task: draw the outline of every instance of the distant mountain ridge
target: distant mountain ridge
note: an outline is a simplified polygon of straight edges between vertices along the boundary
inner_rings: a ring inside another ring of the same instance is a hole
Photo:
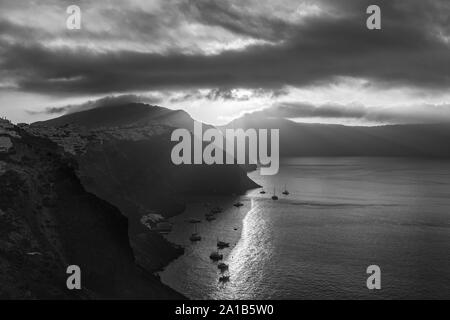
[[[299,123],[281,118],[269,118],[252,114],[247,114],[242,117],[231,122],[222,128],[240,128],[244,129],[253,128],[272,128],[280,130],[280,156],[375,156],[398,157],[439,157],[446,158],[450,157],[450,124],[421,124],[399,125],[389,125],[370,127],[349,126],[328,124],[315,124]]]

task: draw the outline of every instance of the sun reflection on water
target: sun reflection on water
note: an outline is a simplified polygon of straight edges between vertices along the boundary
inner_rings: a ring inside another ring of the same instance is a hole
[[[225,262],[229,265],[230,282],[218,288],[217,298],[228,299],[253,299],[255,291],[252,287],[256,288],[261,287],[261,283],[264,279],[265,275],[260,271],[265,269],[262,267],[271,256],[270,231],[267,227],[268,222],[264,217],[264,211],[257,199],[251,199],[251,206],[243,221],[241,237],[237,245],[233,248]]]

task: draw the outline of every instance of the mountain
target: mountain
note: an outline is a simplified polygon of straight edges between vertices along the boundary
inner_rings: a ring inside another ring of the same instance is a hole
[[[95,108],[68,114],[42,122],[37,122],[33,125],[42,125],[52,127],[59,127],[66,126],[70,124],[89,129],[110,128],[131,126],[135,127],[139,126],[158,125],[164,124],[168,126],[193,129],[193,120],[185,111],[179,110],[171,110],[166,108],[139,103],[125,103],[127,104],[112,105],[110,106],[106,105]]]
[[[158,299],[181,298],[183,297],[160,283],[159,279],[137,267],[128,236],[128,221],[117,208],[85,190],[76,174],[77,165],[73,158],[62,155],[57,145],[46,138],[36,137],[3,120],[0,127],[0,299],[44,299],[135,298]],[[66,267],[72,264],[80,266],[82,273],[82,290],[69,291],[66,286]]]
[[[140,222],[143,217],[150,214],[157,214],[165,218],[184,211],[186,198],[192,195],[229,194],[238,194],[257,185],[247,177],[246,173],[239,165],[174,165],[171,160],[171,151],[176,142],[171,142],[171,134],[174,129],[179,128],[193,129],[194,121],[185,111],[175,111],[160,107],[136,103],[122,105],[106,106],[70,114],[51,120],[32,124],[25,129],[32,134],[51,139],[73,157],[78,164],[77,174],[85,188],[90,192],[119,208],[121,212],[129,218],[130,225],[129,229],[130,239],[138,263],[147,270],[153,272],[162,268],[168,263],[178,249],[174,248],[161,236],[155,232],[149,232],[148,228]]]
[[[256,186],[238,165],[174,165],[170,158],[172,147],[178,142],[172,142],[170,138],[172,131],[177,128],[193,130],[194,120],[184,111],[175,111],[160,107],[136,103],[97,108],[63,116],[49,121],[32,124],[28,130],[37,135],[48,137],[73,155],[80,164],[79,175],[86,188],[106,200],[116,205],[128,216],[139,215],[152,210],[160,211],[167,217],[184,209],[183,197],[193,194],[226,194],[241,193],[248,189]]]
[[[281,118],[270,118],[257,114],[247,114],[221,128],[240,128],[244,129],[253,128],[280,129],[280,156],[375,156],[418,157],[450,157],[450,124],[422,124],[377,126],[371,127],[299,123]]]

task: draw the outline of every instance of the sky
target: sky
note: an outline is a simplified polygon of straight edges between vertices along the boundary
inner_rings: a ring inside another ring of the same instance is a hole
[[[283,0],[101,0],[91,1],[59,0],[0,0],[0,116],[5,116],[15,122],[31,122],[55,117],[107,101],[138,101],[188,111],[195,119],[220,126],[245,113],[257,112],[273,117],[283,117],[302,122],[333,123],[361,125],[450,122],[450,1],[446,0]],[[377,4],[381,10],[381,30],[369,30],[366,26],[367,6]],[[68,30],[66,8],[77,4],[81,10],[81,30]]]

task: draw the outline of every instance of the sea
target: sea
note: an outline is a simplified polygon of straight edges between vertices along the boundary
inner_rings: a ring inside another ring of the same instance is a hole
[[[171,219],[174,226],[172,232],[166,236],[169,241],[185,247],[185,253],[166,267],[160,274],[162,282],[192,299],[450,299],[450,161],[400,158],[357,158],[286,158],[281,160],[279,173],[274,176],[261,176],[258,170],[247,174],[263,188],[250,190],[245,195],[230,197],[199,197],[191,200],[185,212]],[[224,263],[228,264],[229,281],[220,281],[221,272],[209,256],[214,251],[218,240],[230,243],[230,247],[220,250]],[[367,289],[367,268],[372,265],[379,266],[381,289]],[[204,215],[214,206],[221,206],[224,210],[215,216],[215,220],[207,222]],[[201,235],[201,241],[193,243],[188,239],[194,231]],[[199,219],[202,223],[192,224],[188,219]],[[239,208],[232,205],[239,201],[244,205]],[[280,200],[271,200],[274,191]],[[281,194],[287,188],[289,195]]]

